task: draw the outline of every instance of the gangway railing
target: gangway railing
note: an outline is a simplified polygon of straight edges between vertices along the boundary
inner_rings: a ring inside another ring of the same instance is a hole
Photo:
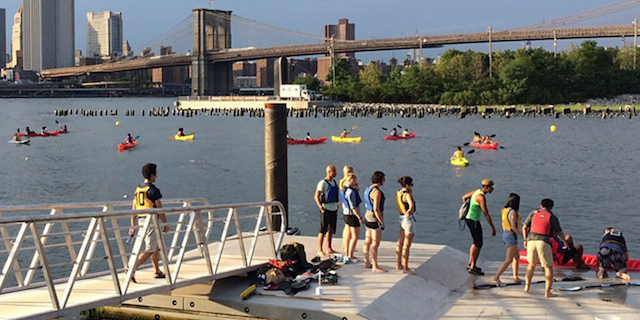
[[[105,276],[113,283],[108,303],[119,302],[136,297],[139,293],[135,285],[131,285],[134,265],[138,256],[143,250],[145,235],[156,238],[162,269],[166,276],[165,283],[150,291],[146,287],[145,294],[170,290],[192,284],[216,279],[226,249],[233,251],[228,255],[240,255],[238,270],[258,265],[253,262],[259,238],[268,237],[268,257],[276,258],[286,232],[286,216],[281,202],[268,202],[210,205],[206,199],[177,199],[163,201],[164,208],[133,211],[131,201],[0,207],[0,248],[4,245],[4,250],[0,250],[0,304],[5,296],[46,288],[52,308],[45,313],[41,310],[35,313],[52,317],[66,315],[72,308],[76,312],[99,305],[99,301],[78,303],[71,298],[77,282]],[[181,268],[189,261],[202,262],[202,273],[195,278],[184,279],[180,276]],[[146,214],[139,226],[134,226],[135,235],[129,235],[129,221],[134,214]],[[165,213],[170,232],[163,234],[158,215]],[[280,217],[280,226],[271,226],[276,216]],[[49,215],[37,214],[23,214],[27,212],[41,212],[49,210]],[[19,318],[29,318],[34,314],[25,314]],[[226,248],[231,241],[236,247]],[[210,252],[210,247],[215,249],[215,253]],[[267,262],[264,258],[259,264]],[[134,244],[128,249],[129,242]],[[213,240],[219,236],[219,242]]]

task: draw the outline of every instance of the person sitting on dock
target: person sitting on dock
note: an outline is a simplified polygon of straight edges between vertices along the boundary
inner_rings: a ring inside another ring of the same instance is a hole
[[[182,137],[184,137],[185,136],[184,131],[184,130],[181,126],[178,130],[177,136]]]
[[[476,133],[475,134],[475,135],[473,139],[473,142],[482,142],[483,139],[480,134]]]
[[[405,128],[402,133],[402,136],[405,137],[409,136],[410,133],[409,133],[408,129]]]
[[[390,130],[389,135],[389,136],[393,136],[393,137],[397,136],[397,129],[394,127]]]
[[[41,130],[42,135],[43,134],[46,134],[47,132],[47,127],[45,126],[43,126]]]
[[[312,136],[311,138],[310,132],[307,132],[305,139],[307,141],[308,141],[312,140]]]
[[[132,210],[138,210],[162,208],[161,200],[162,196],[161,192],[154,184],[157,178],[157,166],[151,162],[143,166],[142,173],[144,180],[143,184],[139,185],[136,189],[132,206]],[[165,274],[160,270],[158,262],[158,245],[153,222],[150,223],[144,235],[145,250],[137,256],[137,260],[133,268],[132,277],[132,281],[137,283],[135,279],[135,271],[141,265],[150,257],[155,273],[155,278],[160,279],[165,278]],[[135,225],[138,225],[141,231],[146,221],[152,216],[144,214],[135,214],[131,216],[129,234],[135,234]],[[167,224],[167,219],[165,213],[161,213],[156,216],[163,222],[163,232],[169,232],[169,227]]]
[[[583,246],[579,244],[575,246],[573,239],[571,235],[565,234],[565,242],[569,247],[563,247],[563,241],[557,236],[550,238],[554,263],[561,266],[566,264],[570,261],[576,262],[576,270],[588,270],[591,268],[587,265],[586,265],[582,258],[583,254]]]
[[[598,278],[601,279],[608,277],[606,271],[608,269],[615,271],[617,277],[627,281],[631,279],[627,271],[628,254],[625,239],[622,233],[619,229],[609,227],[604,230],[605,232],[602,239],[597,256],[597,263],[599,269],[597,273]]]
[[[452,161],[454,161],[458,159],[464,158],[464,156],[463,151],[462,151],[460,146],[458,146],[456,151],[454,153],[450,159]]]
[[[132,134],[128,133],[126,138],[125,139],[123,143],[126,144],[130,144],[134,142],[136,140],[130,135]]]
[[[348,129],[343,129],[342,134],[341,132],[340,138],[346,138],[349,133],[350,132],[346,130]]]

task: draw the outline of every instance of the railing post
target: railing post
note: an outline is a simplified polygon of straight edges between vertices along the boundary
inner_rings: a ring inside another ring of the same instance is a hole
[[[179,239],[179,235],[181,230],[184,219],[185,213],[181,212],[179,216],[175,231],[172,238],[171,245],[169,249],[168,257],[169,261],[171,261],[173,257],[175,251],[175,247],[177,244]],[[183,207],[189,207],[193,204],[189,201],[187,201],[183,203]],[[189,231],[187,228],[186,232],[188,233]]]
[[[78,275],[80,272],[82,267],[85,262],[89,248],[93,238],[95,231],[97,227],[97,222],[98,218],[94,217],[91,220],[87,229],[86,234],[77,257],[75,261],[64,292],[62,302],[62,306],[65,307],[69,299],[74,285]]]
[[[166,247],[163,235],[162,234],[163,232],[158,221],[158,214],[152,214],[151,218],[154,225],[155,233],[158,245],[158,250],[160,251],[160,255],[162,259],[164,271],[168,284],[172,284],[171,274],[169,267],[169,259],[168,259]]]
[[[17,235],[14,243],[11,248],[8,256],[2,269],[2,274],[0,274],[0,293],[2,292],[4,285],[6,281],[7,275],[12,266],[15,266],[17,262],[17,256],[21,246],[22,246],[28,226],[28,223],[23,223],[20,228]],[[9,237],[5,237],[6,240]]]
[[[253,256],[254,254],[257,241],[259,234],[259,229],[260,229],[265,210],[265,206],[261,206],[260,209],[257,219],[256,224],[253,235],[253,237],[248,258],[247,264],[251,266]]]
[[[16,244],[11,244],[10,235],[7,229],[4,225],[0,225],[0,233],[2,237],[7,252],[11,252],[14,245]],[[14,271],[15,276],[17,283],[17,285],[21,287],[25,285],[23,276],[20,270],[20,266],[18,261],[14,258],[12,267]],[[0,217],[3,217],[3,212],[0,210]],[[3,276],[6,276],[6,273],[3,272]],[[2,287],[0,284],[0,293]],[[6,260],[9,261],[11,260]]]
[[[127,270],[124,283],[123,294],[127,293],[132,278],[135,271],[135,266],[143,244],[144,242],[144,238],[149,227],[151,222],[150,216],[147,216],[144,221],[142,228],[138,228],[132,252],[126,265]]]
[[[228,212],[222,232],[220,243],[218,247],[218,251],[216,255],[215,262],[213,268],[213,273],[216,274],[221,260],[224,247],[226,243],[229,225],[232,218],[234,208],[230,208]]]
[[[203,254],[209,275],[213,275],[213,270],[212,266],[210,253],[208,245],[208,240],[206,236],[203,236],[203,231],[202,229],[204,225],[202,221],[201,212],[200,210],[195,213],[196,217],[196,223],[194,231],[196,234],[200,235],[201,243],[200,241],[199,246],[201,246]]]
[[[95,251],[100,233],[99,232],[95,232],[93,236],[93,238],[90,244],[88,255],[90,257],[92,257]],[[84,276],[87,274],[91,261],[86,261],[83,265],[80,275]],[[102,212],[107,212],[113,210],[112,206],[104,206]],[[105,224],[98,224],[96,228],[100,228],[100,226]]]
[[[115,293],[119,296],[123,295],[122,294],[120,284],[117,273],[117,269],[109,241],[108,232],[106,228],[102,219],[98,219],[98,224],[100,232],[102,239],[104,250],[106,255],[107,261],[111,275],[114,286]]]
[[[182,244],[178,252],[176,263],[174,268],[173,279],[173,284],[177,281],[183,260],[184,256],[191,232],[189,230],[193,229],[195,218],[195,213],[191,211],[185,234],[182,240]]]
[[[236,226],[236,230],[238,239],[239,246],[242,259],[244,266],[247,267],[247,260],[245,248],[244,243],[240,221],[237,211],[237,209],[234,209],[233,212],[234,221]]]
[[[49,266],[48,260],[45,253],[43,245],[39,240],[40,236],[35,221],[30,224],[31,231],[36,249],[39,254],[39,259],[42,266],[43,274],[48,290],[53,308],[59,311],[60,305],[57,294]]]

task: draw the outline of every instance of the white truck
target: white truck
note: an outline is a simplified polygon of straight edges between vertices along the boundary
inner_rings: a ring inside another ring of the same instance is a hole
[[[308,90],[306,85],[294,84],[284,84],[280,86],[280,90],[279,95],[281,99],[296,100],[305,100],[309,101],[317,99],[317,94],[313,90]]]

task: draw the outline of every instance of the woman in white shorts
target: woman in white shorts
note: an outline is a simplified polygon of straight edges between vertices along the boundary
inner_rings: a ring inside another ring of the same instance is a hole
[[[403,270],[404,273],[415,274],[408,266],[410,250],[415,231],[415,224],[416,220],[414,216],[416,205],[412,194],[413,180],[410,176],[403,176],[398,181],[402,188],[396,192],[396,200],[399,212],[399,223],[400,227],[396,250],[397,264],[397,270]]]

